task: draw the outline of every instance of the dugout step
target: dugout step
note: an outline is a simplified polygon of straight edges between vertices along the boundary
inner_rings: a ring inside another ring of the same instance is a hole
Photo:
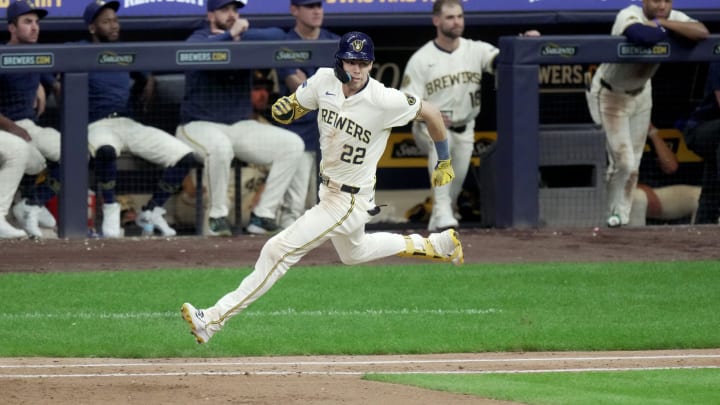
[[[607,167],[605,134],[601,127],[593,124],[556,124],[552,125],[541,125],[539,133],[539,172],[540,178],[539,201],[539,218],[540,226],[599,226],[604,224],[606,197],[605,175]]]

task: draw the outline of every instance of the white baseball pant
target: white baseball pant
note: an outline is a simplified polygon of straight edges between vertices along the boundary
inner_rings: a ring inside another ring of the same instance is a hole
[[[632,194],[637,184],[639,168],[650,122],[652,105],[651,87],[649,81],[638,95],[631,95],[618,91],[611,91],[601,86],[599,76],[595,75],[591,88],[586,94],[590,113],[595,123],[602,125],[606,135],[607,143],[607,150],[609,163],[606,176],[608,195],[606,216],[618,215],[623,225],[628,224],[632,205]]]
[[[301,159],[297,170],[290,183],[285,195],[278,223],[282,228],[286,228],[293,222],[303,214],[307,207],[307,201],[309,196],[312,201],[311,205],[315,204],[317,196],[317,192],[311,189],[316,189],[317,182],[311,180],[318,177],[316,170],[317,166],[315,158],[315,153],[311,151],[305,151]]]
[[[264,124],[254,120],[244,120],[231,125],[200,121],[195,121],[178,127],[176,136],[194,149],[196,157],[204,163],[207,173],[210,202],[209,216],[214,218],[225,217],[229,213],[227,195],[232,161],[234,157],[246,162],[271,166],[264,190],[258,203],[253,211],[256,216],[275,219],[291,180],[297,171],[304,151],[304,143],[298,135],[290,131],[268,124]]]
[[[59,132],[53,128],[49,127],[39,127],[36,123],[29,119],[24,119],[15,122],[17,125],[26,130],[32,139],[30,144],[34,146],[44,158],[54,162],[59,162],[61,153],[61,136]]]
[[[23,139],[13,134],[4,131],[0,131],[0,215],[3,219],[8,213],[16,192],[24,173],[32,175],[40,173],[45,167],[45,160],[38,150]]]
[[[249,306],[270,289],[287,271],[289,267],[297,263],[303,256],[329,239],[331,240],[342,262],[346,264],[358,264],[402,253],[406,248],[406,240],[403,235],[381,232],[365,234],[365,226],[371,217],[367,211],[375,207],[373,190],[362,190],[357,195],[329,189],[326,185],[321,185],[319,190],[320,202],[312,208],[306,211],[296,222],[273,237],[265,244],[251,274],[244,279],[237,289],[225,295],[213,306],[204,310],[207,318],[217,323],[207,325],[216,332],[229,319]]]
[[[464,132],[447,131],[448,141],[451,161],[455,177],[450,184],[438,187],[433,187],[434,200],[433,215],[450,218],[454,217],[454,206],[462,190],[465,179],[467,175],[474,147],[474,123],[466,125]],[[434,144],[425,124],[418,122],[414,122],[412,128],[413,137],[420,150],[428,155],[428,172],[431,177],[438,159]]]
[[[90,124],[88,128],[89,153],[94,157],[98,148],[104,145],[108,145],[114,148],[117,156],[120,156],[123,152],[130,153],[143,159],[166,168],[174,165],[187,154],[192,152],[191,148],[173,136],[159,129],[141,124],[128,117],[115,117],[98,120]]]

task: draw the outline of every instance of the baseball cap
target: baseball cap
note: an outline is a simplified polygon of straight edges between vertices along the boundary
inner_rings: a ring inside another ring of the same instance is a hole
[[[8,22],[15,20],[19,16],[30,13],[36,13],[39,19],[41,19],[47,15],[48,11],[40,8],[36,8],[32,0],[19,0],[12,3],[7,9],[7,18]]]
[[[248,0],[208,0],[207,5],[207,11],[214,11],[219,9],[231,3],[236,3],[238,10],[246,5]]]
[[[291,0],[291,5],[300,6],[302,6],[314,4],[322,4],[322,0]]]
[[[83,15],[85,23],[89,25],[93,23],[98,14],[105,8],[111,8],[116,12],[119,8],[121,4],[117,1],[94,0],[86,6],[85,10]]]

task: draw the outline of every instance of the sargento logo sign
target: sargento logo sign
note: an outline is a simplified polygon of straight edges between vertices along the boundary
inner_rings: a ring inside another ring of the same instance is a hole
[[[98,55],[98,64],[104,65],[105,64],[130,65],[134,63],[136,55],[131,53],[127,54],[117,54],[113,52],[104,52]]]
[[[715,45],[713,52],[713,54],[718,55],[720,55],[720,44],[716,44],[718,45]]]
[[[4,68],[16,68],[36,66],[51,67],[54,65],[54,54],[50,53],[41,53],[39,54],[2,54],[0,61],[0,66]]]
[[[281,49],[276,51],[274,57],[275,61],[306,61],[311,60],[312,52],[307,50],[299,50]]]
[[[562,46],[555,44],[550,43],[542,46],[540,52],[541,56],[552,56],[571,57],[576,55],[578,50],[578,46]]]
[[[230,51],[226,49],[221,49],[217,50],[179,50],[176,54],[176,63],[181,65],[190,64],[226,64],[230,62]]]
[[[662,56],[669,56],[671,52],[670,43],[659,43],[652,46],[644,46],[628,43],[620,43],[618,46],[618,57],[645,56],[653,57]]]

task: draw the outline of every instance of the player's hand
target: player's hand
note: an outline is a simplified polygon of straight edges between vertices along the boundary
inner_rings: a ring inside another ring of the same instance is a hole
[[[451,164],[451,158],[446,160],[439,160],[436,165],[432,175],[432,186],[437,187],[445,185],[451,182],[455,176],[454,171]]]
[[[273,119],[280,123],[285,124],[292,122],[294,113],[294,109],[292,101],[289,96],[283,96],[276,101],[272,106],[271,112]]]

